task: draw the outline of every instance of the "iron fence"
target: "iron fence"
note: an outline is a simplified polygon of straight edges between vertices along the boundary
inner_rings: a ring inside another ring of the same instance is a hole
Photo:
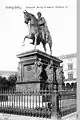
[[[52,92],[54,91],[48,90],[39,90],[41,91],[33,90],[28,90],[27,92],[19,90],[17,91],[9,90],[5,91],[7,90],[1,90],[0,93],[0,112],[8,113],[12,114],[27,115],[31,116],[44,117],[50,118],[51,116],[51,110],[49,106],[49,102],[51,101]]]
[[[12,90],[6,90],[2,89],[1,91],[0,89],[0,112],[12,114],[22,115],[33,116],[40,117],[51,118],[52,110],[52,97],[53,93],[56,93],[52,90],[39,90],[41,91],[35,90],[29,90],[25,91],[17,90],[13,89],[15,90],[10,89]],[[58,93],[57,104],[57,110],[60,115],[61,116],[62,116],[72,113],[72,112],[76,111],[76,92],[72,91],[73,92],[69,91],[61,91]]]
[[[63,116],[67,115],[76,111],[76,104],[77,106],[76,101],[77,97],[76,99],[77,95],[76,97],[76,91],[60,91],[59,94],[59,107],[61,116]]]

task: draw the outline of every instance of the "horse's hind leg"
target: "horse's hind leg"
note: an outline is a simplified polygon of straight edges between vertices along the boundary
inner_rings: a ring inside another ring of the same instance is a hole
[[[49,44],[50,49],[50,53],[52,56],[52,46],[53,45]]]
[[[52,56],[52,49],[50,47],[50,53]]]
[[[46,44],[42,43],[43,45],[44,50],[46,53]]]

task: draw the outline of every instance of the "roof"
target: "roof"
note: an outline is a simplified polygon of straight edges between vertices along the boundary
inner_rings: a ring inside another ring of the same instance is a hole
[[[62,59],[66,59],[74,57],[78,56],[77,55],[77,53],[72,53],[74,54],[70,54],[58,56],[58,58]]]

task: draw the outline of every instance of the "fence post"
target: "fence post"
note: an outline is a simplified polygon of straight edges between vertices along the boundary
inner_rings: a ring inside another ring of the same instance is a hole
[[[59,114],[59,95],[57,91],[53,91],[52,96],[52,111],[51,120],[61,120],[61,118]]]

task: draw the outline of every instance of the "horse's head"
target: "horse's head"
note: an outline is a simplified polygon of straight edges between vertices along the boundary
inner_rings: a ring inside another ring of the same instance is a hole
[[[28,23],[29,22],[31,18],[29,13],[25,10],[24,12],[23,10],[24,16],[25,21],[24,21],[27,25]]]

